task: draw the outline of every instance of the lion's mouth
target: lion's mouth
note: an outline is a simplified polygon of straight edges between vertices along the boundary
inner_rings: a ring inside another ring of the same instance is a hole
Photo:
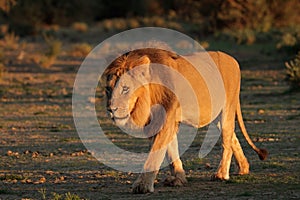
[[[129,117],[128,113],[127,115],[123,117],[113,116],[113,118],[115,121],[118,120],[123,120],[128,118]]]

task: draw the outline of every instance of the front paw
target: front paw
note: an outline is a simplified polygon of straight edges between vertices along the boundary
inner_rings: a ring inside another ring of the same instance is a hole
[[[141,174],[137,180],[134,183],[132,187],[132,192],[136,194],[141,194],[150,193],[154,192],[154,184],[155,174],[153,173],[144,173],[146,174]]]
[[[146,183],[142,181],[137,181],[133,184],[132,188],[132,192],[136,194],[137,194],[153,193],[154,191],[154,187],[152,183],[152,185],[148,183]]]
[[[174,176],[170,176],[165,179],[164,184],[164,185],[169,186],[182,186],[187,183],[187,181],[185,177],[185,173],[179,173],[181,174],[177,174]]]

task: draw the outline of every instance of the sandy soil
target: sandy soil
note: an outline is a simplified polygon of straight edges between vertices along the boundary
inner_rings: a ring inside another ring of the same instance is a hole
[[[168,169],[163,169],[158,176],[154,194],[137,195],[131,194],[131,185],[138,174],[116,172],[97,161],[84,147],[75,129],[72,114],[72,107],[71,102],[73,84],[81,59],[59,57],[54,66],[46,69],[33,64],[29,62],[13,61],[7,67],[7,71],[0,82],[0,191],[0,199],[43,199],[43,193],[47,199],[53,199],[55,194],[73,193],[84,199],[300,199],[300,155],[300,133],[299,129],[300,115],[300,94],[288,92],[288,87],[284,81],[284,70],[261,69],[242,70],[243,76],[241,94],[243,114],[249,133],[258,146],[268,149],[270,155],[266,161],[260,161],[255,154],[245,142],[238,129],[237,133],[251,165],[251,174],[246,176],[232,176],[228,182],[216,182],[210,181],[210,176],[216,171],[220,158],[220,142],[204,160],[197,157],[206,129],[201,130],[188,151],[182,156],[189,181],[187,185],[179,188],[165,187],[162,182],[168,173]],[[140,149],[131,141],[127,141],[126,145],[133,149]],[[232,168],[232,174],[236,167],[233,161]],[[111,136],[117,137],[117,133],[112,132]]]

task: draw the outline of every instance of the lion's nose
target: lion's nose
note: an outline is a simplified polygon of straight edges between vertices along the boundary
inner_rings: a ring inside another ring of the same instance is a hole
[[[113,119],[114,117],[114,112],[116,112],[118,108],[115,108],[107,107],[107,112],[109,116]]]
[[[110,108],[113,114],[115,112],[119,109],[117,107],[112,107]]]

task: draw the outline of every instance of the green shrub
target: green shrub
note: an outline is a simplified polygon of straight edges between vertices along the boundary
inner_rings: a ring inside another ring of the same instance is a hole
[[[287,80],[288,80],[290,84],[292,89],[295,90],[299,90],[300,88],[300,50],[294,59],[290,61],[285,63],[287,75]]]
[[[80,200],[81,199],[78,195],[74,194],[72,194],[69,192],[65,194],[65,200]]]
[[[52,194],[52,198],[47,198],[47,193],[46,188],[41,188],[37,191],[41,194],[41,199],[46,200],[46,199],[57,200],[79,200],[83,199],[78,196],[78,195],[68,192],[63,195],[64,194],[58,194],[54,192]]]

